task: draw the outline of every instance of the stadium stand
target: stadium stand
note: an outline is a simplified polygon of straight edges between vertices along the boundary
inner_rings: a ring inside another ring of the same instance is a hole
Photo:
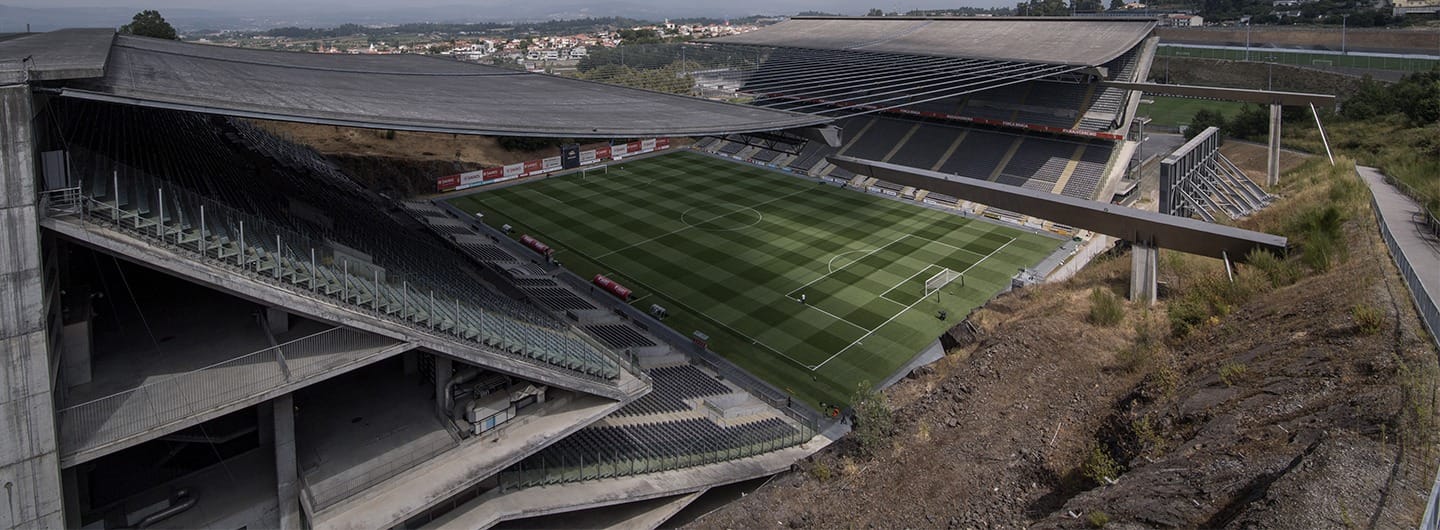
[[[80,176],[89,219],[185,250],[207,260],[299,288],[294,290],[336,300],[406,325],[445,333],[452,338],[592,377],[615,379],[620,365],[607,353],[576,336],[565,323],[552,316],[483,287],[458,253],[413,235],[369,196],[321,159],[301,163],[306,151],[279,147],[256,129],[240,129],[231,120],[188,113],[70,101],[56,104],[58,134],[68,139],[75,173]]]
[[[653,391],[619,410],[614,415],[620,417],[679,412],[693,409],[684,400],[732,393],[734,390],[694,366],[684,365],[680,366],[656,368],[649,371],[655,382]]]
[[[846,145],[837,150],[818,142],[807,142],[784,168],[813,175],[818,168],[828,168],[823,159],[828,155],[839,154],[894,163],[1012,185],[1087,199],[1094,198],[1101,186],[1115,143],[1109,140],[1062,137],[1033,132],[1025,133],[1009,130],[930,119],[921,120],[896,116],[869,115],[840,121],[841,126],[849,135]],[[748,144],[737,140],[741,135],[732,135],[723,142],[709,142],[709,152],[768,164],[777,158],[741,154]],[[839,167],[823,173],[833,178],[849,179],[852,175]],[[1061,190],[1054,190],[1072,163],[1074,168]]]
[[[612,348],[619,349],[654,346],[655,342],[628,325],[622,324],[600,324],[581,327],[598,340]]]
[[[801,443],[813,435],[813,429],[796,426],[785,420],[773,417],[729,426],[722,426],[708,419],[698,418],[618,426],[587,427],[501,473],[501,488],[511,489],[623,476],[689,467],[739,458]]]

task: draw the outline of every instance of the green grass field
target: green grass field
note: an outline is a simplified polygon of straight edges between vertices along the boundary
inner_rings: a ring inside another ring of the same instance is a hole
[[[1206,108],[1218,111],[1228,119],[1232,118],[1239,113],[1244,104],[1237,102],[1147,95],[1143,99],[1153,100],[1153,103],[1143,104],[1139,107],[1137,112],[1141,115],[1151,118],[1153,125],[1163,127],[1175,127],[1179,125],[1189,125],[1197,111]]]
[[[687,336],[697,330],[709,335],[711,349],[809,404],[846,402],[860,381],[880,382],[951,326],[1004,288],[1019,268],[1032,266],[1059,246],[1057,239],[799,179],[759,168],[687,152],[625,162],[607,174],[572,175],[478,193],[451,201],[468,212],[484,212],[486,223],[515,225],[515,235],[529,233],[556,248],[555,258],[585,278],[601,272],[635,290],[631,303],[644,308],[655,302],[669,309],[666,324]],[[947,268],[964,276],[926,298],[925,280]],[[952,316],[944,322],[936,317],[942,308]]]

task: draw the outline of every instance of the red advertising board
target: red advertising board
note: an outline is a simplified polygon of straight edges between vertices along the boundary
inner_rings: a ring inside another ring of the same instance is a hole
[[[560,157],[550,157],[545,159],[535,160],[440,177],[435,180],[438,191],[449,191],[468,188],[486,183],[529,176],[536,174],[561,170],[563,165]],[[626,156],[670,148],[671,142],[670,138],[657,138],[607,146],[580,152],[580,164],[588,164]]]
[[[592,279],[593,283],[622,300],[628,301],[632,294],[631,290],[606,277],[597,273]]]
[[[547,245],[526,234],[521,236],[519,240],[522,244],[541,254],[541,255],[548,256],[552,254],[553,250]]]

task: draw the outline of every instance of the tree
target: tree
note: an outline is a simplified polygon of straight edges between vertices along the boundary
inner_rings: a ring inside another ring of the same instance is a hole
[[[1125,0],[1111,0],[1109,4],[1109,9],[1114,10],[1123,9],[1126,4]]]
[[[863,381],[857,385],[857,389],[851,400],[855,413],[854,433],[860,444],[861,451],[867,455],[872,455],[885,446],[895,429],[891,406],[885,393],[873,389],[869,381]]]
[[[121,27],[119,32],[126,34],[172,40],[179,40],[175,30],[161,15],[157,10],[144,10],[133,16],[132,22]]]
[[[871,8],[866,15],[868,17],[879,17],[884,16],[884,12],[878,8]]]
[[[1207,108],[1202,108],[1196,112],[1185,132],[1186,139],[1190,139],[1202,132],[1207,128],[1214,126],[1222,129],[1222,135],[1226,127],[1225,118],[1220,112]]]

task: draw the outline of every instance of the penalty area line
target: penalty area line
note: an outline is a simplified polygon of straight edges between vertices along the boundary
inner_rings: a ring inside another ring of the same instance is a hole
[[[824,361],[815,366],[811,371],[815,371],[858,344],[865,339],[920,303],[927,298],[922,297],[921,298],[898,312],[881,324],[853,342],[835,353]],[[1002,245],[983,258],[961,272],[962,276],[977,266],[989,259],[1015,241],[1017,238],[1011,238],[1011,240]]]

